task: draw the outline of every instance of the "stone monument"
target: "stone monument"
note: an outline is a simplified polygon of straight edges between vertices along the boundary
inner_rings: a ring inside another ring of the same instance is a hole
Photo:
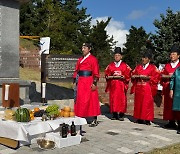
[[[2,90],[2,84],[5,83],[19,83],[20,87],[20,97],[23,102],[26,103],[29,101],[29,91],[30,82],[21,80],[19,78],[19,10],[21,3],[27,2],[29,0],[0,0],[0,104],[1,106]]]

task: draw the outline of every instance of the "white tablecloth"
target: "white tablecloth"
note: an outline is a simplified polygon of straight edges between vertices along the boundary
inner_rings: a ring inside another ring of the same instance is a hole
[[[30,143],[30,141],[32,138],[32,136],[48,132],[56,131],[54,130],[58,129],[60,124],[65,123],[71,125],[73,120],[76,126],[77,125],[83,125],[87,124],[87,122],[85,118],[75,117],[73,118],[60,118],[53,120],[43,121],[42,122],[40,118],[36,118],[35,120],[25,123],[12,121],[6,121],[0,120],[0,137],[4,137],[14,139],[16,140]]]

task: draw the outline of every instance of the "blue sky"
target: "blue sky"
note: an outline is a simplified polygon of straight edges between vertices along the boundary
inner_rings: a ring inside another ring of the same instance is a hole
[[[108,16],[109,17],[112,17],[111,23],[107,26],[107,31],[109,35],[113,35],[116,41],[117,40],[118,41],[117,45],[122,46],[123,43],[125,43],[126,37],[125,37],[129,30],[131,26],[132,25],[139,28],[141,25],[145,29],[148,34],[150,32],[155,33],[155,26],[153,25],[153,21],[160,18],[160,13],[166,14],[166,11],[169,6],[174,12],[179,11],[180,11],[180,0],[82,0],[82,2],[81,6],[87,8],[87,14],[91,15],[93,19],[92,24],[96,24],[96,20],[106,20]]]

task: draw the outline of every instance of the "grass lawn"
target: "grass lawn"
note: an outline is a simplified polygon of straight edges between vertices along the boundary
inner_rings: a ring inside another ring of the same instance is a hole
[[[170,146],[164,147],[166,148],[156,149],[152,151],[147,153],[148,154],[180,154],[180,142],[179,144],[175,144]]]
[[[37,69],[23,68],[20,67],[20,79],[25,80],[39,81],[40,83],[41,79],[41,74],[40,70]],[[72,82],[51,82],[51,84],[55,84],[55,85],[64,87],[68,88],[72,88]]]
[[[41,79],[41,74],[40,70],[37,69],[23,68],[20,67],[19,71],[20,77],[20,79],[24,80],[28,80],[39,81],[40,83]]]

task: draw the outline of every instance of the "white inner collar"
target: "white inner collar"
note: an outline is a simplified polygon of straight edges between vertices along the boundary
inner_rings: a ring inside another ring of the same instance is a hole
[[[179,58],[177,61],[173,63],[173,62],[170,63],[172,68],[175,68],[179,62]]]
[[[87,58],[89,57],[91,53],[88,53],[80,62],[80,64]]]
[[[119,62],[113,62],[115,63],[115,67],[119,67],[122,61],[121,59]]]
[[[143,66],[143,70],[145,70],[149,65],[149,63],[148,63],[144,65]]]

